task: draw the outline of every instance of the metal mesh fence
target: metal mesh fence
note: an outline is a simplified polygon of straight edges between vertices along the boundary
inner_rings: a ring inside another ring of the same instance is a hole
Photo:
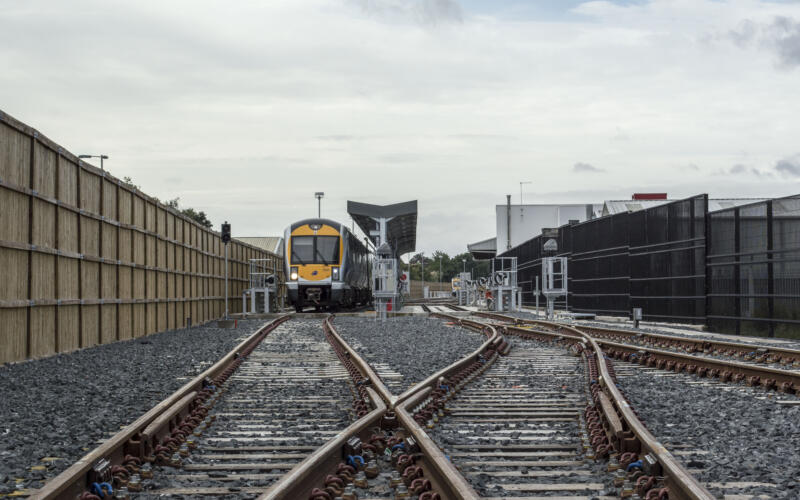
[[[800,338],[800,195],[756,203],[708,213],[708,195],[698,196],[630,213],[617,214],[559,228],[557,255],[569,257],[569,296],[556,304],[557,308],[607,315],[629,316],[633,307],[642,307],[643,319],[689,323],[707,323],[713,332]],[[547,239],[540,235],[502,254],[518,257],[520,286],[524,305],[536,303],[536,279],[541,276],[542,246]],[[539,304],[546,301],[540,294]]]
[[[748,335],[800,338],[800,195],[786,198],[770,200],[711,213],[708,217],[707,273],[708,277],[707,312],[707,323],[712,330]]]

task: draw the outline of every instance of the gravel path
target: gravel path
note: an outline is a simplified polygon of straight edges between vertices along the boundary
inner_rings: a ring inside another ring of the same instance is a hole
[[[109,344],[14,365],[0,366],[0,390],[4,400],[0,407],[0,494],[16,489],[41,487],[42,479],[54,476],[85,454],[87,449],[131,422],[203,370],[266,322],[262,320],[239,321],[239,329],[220,329],[210,326],[169,331],[137,339]],[[56,457],[61,460],[42,462],[44,457]],[[29,470],[33,466],[45,466],[45,470]],[[25,478],[24,482],[15,484],[14,478]]]
[[[425,317],[400,317],[381,322],[368,318],[337,317],[334,322],[335,327],[345,340],[364,357],[366,361],[374,366],[390,390],[398,394],[413,384],[421,381],[438,370],[458,360],[478,348],[487,339],[484,335],[455,326],[448,326],[443,320]],[[397,374],[394,379],[384,377],[380,364],[387,363]]]
[[[696,378],[685,375],[661,375],[628,363],[616,362],[619,385],[642,420],[670,451],[682,453],[677,457],[705,483],[744,482],[772,483],[777,486],[758,486],[722,489],[719,485],[707,484],[711,492],[720,497],[724,494],[764,494],[771,498],[799,498],[800,494],[797,473],[800,468],[800,406],[779,404],[776,397],[760,389],[721,383],[706,385]],[[796,398],[789,396],[779,398],[788,401]]]

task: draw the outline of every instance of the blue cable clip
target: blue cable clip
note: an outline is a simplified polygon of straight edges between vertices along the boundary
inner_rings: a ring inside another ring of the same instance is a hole
[[[628,472],[632,470],[630,469],[636,468],[640,468],[640,470],[643,466],[642,460],[638,460],[638,461],[630,463],[627,467],[626,470]]]

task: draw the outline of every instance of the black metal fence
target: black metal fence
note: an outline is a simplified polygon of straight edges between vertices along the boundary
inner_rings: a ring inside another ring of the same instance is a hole
[[[559,228],[557,256],[568,256],[569,295],[556,304],[556,308],[607,315],[629,316],[633,307],[642,307],[644,320],[708,324],[712,331],[741,334],[788,337],[800,337],[800,195],[751,204],[709,213],[709,198],[705,194],[634,212],[617,214]],[[541,277],[542,245],[549,239],[540,235],[500,255],[518,257],[518,282],[522,288],[524,305],[534,305],[537,279]],[[540,305],[546,300],[540,294]]]
[[[745,335],[772,336],[800,338],[800,195],[766,201],[710,213],[708,217],[707,270],[708,281],[707,302],[707,321],[710,329]]]

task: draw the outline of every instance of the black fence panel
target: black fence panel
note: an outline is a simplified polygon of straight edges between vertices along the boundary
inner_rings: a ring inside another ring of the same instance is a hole
[[[630,309],[629,234],[630,213],[623,213],[591,220],[571,226],[570,231],[572,251],[568,262],[570,307],[572,311],[593,313],[607,315],[618,315],[629,316]]]
[[[705,320],[705,219],[708,203],[707,194],[631,213],[630,236],[630,266],[631,308],[638,307],[642,309],[644,319],[660,321],[676,321],[702,324]]]
[[[633,307],[642,307],[644,319],[689,323],[706,323],[713,332],[800,338],[800,195],[754,203],[708,213],[708,195],[698,196],[635,212],[617,214],[559,228],[557,256],[568,256],[568,297],[556,303],[556,308],[607,315],[629,316]],[[502,254],[518,257],[518,278],[525,306],[535,304],[537,278],[541,279],[542,246],[546,240],[540,235]],[[539,303],[544,306],[545,298],[540,294]]]
[[[707,308],[707,322],[711,330],[747,335],[800,338],[800,195],[766,201],[710,213],[708,217],[707,273],[708,279]]]

